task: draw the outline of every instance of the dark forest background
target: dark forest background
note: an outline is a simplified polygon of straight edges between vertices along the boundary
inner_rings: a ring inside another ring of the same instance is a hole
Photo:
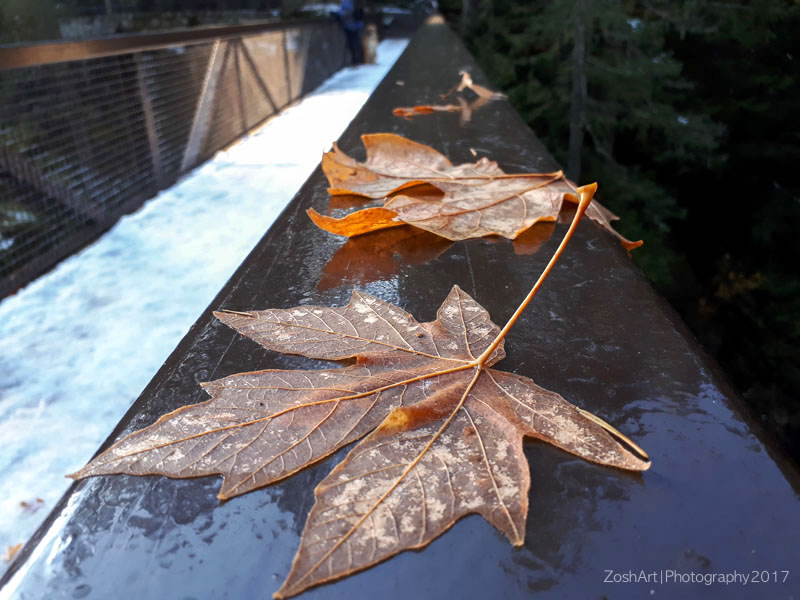
[[[646,240],[631,256],[682,316],[707,351],[719,361],[761,422],[775,435],[783,449],[800,461],[800,211],[800,185],[793,169],[800,168],[798,64],[800,60],[800,0],[560,0],[439,0],[440,10],[470,49],[496,89],[502,90],[572,177],[580,182],[599,181],[601,201],[623,218],[617,228],[629,238]],[[75,35],[88,35],[100,25],[113,33],[250,18],[279,17],[320,1],[304,0],[3,0],[0,4],[0,42],[27,42],[64,36],[64,22],[72,22]],[[399,0],[386,3],[424,10],[431,0]],[[369,9],[382,3],[364,2]]]
[[[599,182],[599,199],[622,218],[617,228],[630,239],[644,239],[646,244],[631,255],[685,320],[707,351],[716,357],[754,411],[787,452],[800,459],[800,186],[795,169],[800,168],[798,62],[800,58],[800,1],[585,0],[512,2],[508,0],[440,0],[440,8],[497,89],[501,89],[574,180]]]

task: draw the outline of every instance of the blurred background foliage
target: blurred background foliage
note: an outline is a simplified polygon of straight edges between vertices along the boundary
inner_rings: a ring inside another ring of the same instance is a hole
[[[800,460],[800,227],[800,186],[793,170],[800,165],[798,65],[800,58],[800,1],[586,0],[512,2],[508,0],[440,0],[441,10],[461,36],[494,86],[502,90],[567,171],[581,182],[599,181],[599,198],[622,218],[617,229],[631,239],[644,239],[646,244],[631,255],[677,310],[709,353],[716,357],[755,412],[786,450]]]

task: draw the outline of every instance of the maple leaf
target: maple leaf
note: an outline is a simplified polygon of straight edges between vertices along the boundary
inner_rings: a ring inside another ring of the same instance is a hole
[[[417,105],[409,107],[397,107],[392,111],[393,115],[407,119],[417,116],[445,112],[461,112],[460,122],[462,126],[470,121],[473,113],[492,100],[506,98],[503,94],[494,92],[473,82],[469,73],[463,70],[458,72],[461,77],[460,82],[446,93],[439,96],[444,100],[454,92],[460,92],[466,89],[472,90],[477,96],[475,100],[469,103],[462,97],[457,98],[459,105],[448,104],[444,105]]]
[[[487,104],[493,98],[485,96],[478,96],[475,100],[469,103],[461,97],[458,98],[459,105],[448,104],[446,105],[416,105],[408,107],[395,107],[392,112],[394,116],[401,117],[409,120],[413,117],[438,113],[457,112],[461,113],[459,121],[462,126],[470,122],[473,114],[475,112]]]
[[[581,190],[582,199],[567,235],[529,294],[502,329],[492,322],[486,309],[455,285],[431,322],[420,323],[398,307],[355,290],[348,305],[338,308],[315,306],[243,312],[216,312],[217,318],[268,349],[325,360],[358,359],[355,364],[341,368],[314,370],[268,370],[237,374],[202,385],[213,399],[163,415],[157,422],[120,440],[71,477],[118,473],[190,477],[218,473],[224,476],[219,498],[228,498],[279,480],[363,437],[345,458],[319,485],[289,577],[274,596],[279,599],[368,567],[406,549],[423,547],[468,513],[479,513],[517,545],[523,544],[530,478],[522,443],[525,436],[541,439],[587,460],[628,470],[645,470],[651,465],[644,451],[610,425],[524,377],[490,368],[505,356],[504,337],[548,276],[590,201],[593,190]]]
[[[21,549],[24,543],[21,542],[14,545],[7,546],[6,550],[3,556],[3,562],[10,563],[14,559]]]
[[[340,219],[324,216],[309,208],[307,212],[316,225],[336,235],[350,236],[406,223],[440,235],[452,241],[494,235],[514,239],[537,222],[556,220],[564,201],[578,202],[579,190],[564,177],[564,172],[505,174],[496,163],[484,157],[474,163],[455,165],[435,149],[394,134],[379,133],[361,136],[367,152],[367,160],[361,163],[348,156],[334,144],[333,150],[323,155],[322,167],[330,183],[329,194],[334,195],[346,194],[385,200],[383,208],[370,208],[354,212]],[[628,240],[613,229],[610,222],[619,218],[594,201],[586,211],[588,217],[620,239],[621,245],[630,250],[643,243]],[[427,190],[431,185],[440,191],[439,197],[433,197]],[[418,193],[417,187],[423,187],[423,193]]]
[[[466,89],[472,90],[479,98],[492,99],[506,98],[504,94],[493,91],[483,86],[474,83],[469,72],[462,70],[458,72],[461,78],[458,84],[445,93],[440,95],[442,100],[446,99],[451,94],[454,92],[460,92]]]
[[[237,374],[201,385],[213,399],[173,411],[148,427],[126,436],[73,476],[77,477],[111,473],[154,474],[183,478],[221,473],[224,478],[218,498],[226,499],[282,479],[359,438],[378,425],[395,407],[415,403],[427,397],[432,378],[440,385],[454,379],[467,358],[482,351],[499,332],[481,307],[456,287],[439,310],[437,322],[419,323],[403,310],[370,295],[354,291],[349,304],[340,308],[313,306],[246,312],[214,312],[217,318],[270,350],[326,360],[359,359],[354,366],[322,370],[269,370]],[[505,356],[502,345],[495,350],[491,363]],[[461,318],[471,321],[469,332],[463,329]]]

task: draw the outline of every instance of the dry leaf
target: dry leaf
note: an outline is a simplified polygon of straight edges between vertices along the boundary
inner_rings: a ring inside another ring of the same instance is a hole
[[[583,189],[581,203],[569,231],[537,283],[502,330],[492,322],[487,311],[456,285],[442,304],[434,322],[420,323],[400,308],[356,290],[346,307],[301,306],[289,309],[214,313],[220,320],[268,349],[324,360],[356,359],[356,363],[342,368],[317,370],[267,370],[233,375],[203,385],[213,399],[163,415],[155,424],[124,437],[72,477],[78,478],[108,473],[150,474],[189,477],[218,473],[224,476],[219,498],[228,498],[281,479],[367,435],[315,489],[315,497],[290,574],[275,598],[293,596],[312,586],[364,569],[405,549],[423,547],[467,514],[479,513],[517,545],[523,544],[528,503],[529,469],[522,448],[523,436],[538,438],[592,462],[632,470],[645,470],[651,465],[645,453],[614,428],[526,378],[489,368],[505,356],[504,337],[549,274],[592,196]]]
[[[409,119],[416,116],[444,112],[461,112],[460,124],[464,127],[471,119],[473,113],[492,100],[506,98],[503,94],[494,92],[473,82],[469,73],[465,71],[460,71],[461,81],[446,93],[439,96],[444,99],[454,92],[460,92],[466,89],[470,89],[478,96],[475,100],[469,103],[462,97],[457,98],[459,105],[417,105],[409,107],[398,107],[393,110],[393,115]]]
[[[37,496],[34,500],[30,501],[20,501],[19,505],[21,509],[25,512],[29,514],[34,514],[44,506],[44,500],[38,497]]]
[[[319,214],[315,211],[308,212],[309,216],[317,226],[331,233],[350,237],[387,228],[402,226],[403,222],[397,220],[397,212],[378,207],[374,207],[357,211],[341,218],[335,218]]]
[[[505,98],[504,94],[492,91],[485,87],[474,83],[469,73],[462,69],[459,73],[461,78],[460,82],[446,93],[439,96],[444,100],[445,99],[454,92],[460,92],[466,89],[471,89],[478,97],[489,99],[496,99]]]
[[[359,438],[379,424],[396,406],[414,404],[429,396],[433,378],[439,385],[459,378],[452,368],[463,366],[464,358],[482,351],[498,332],[483,309],[456,287],[439,310],[439,321],[419,324],[407,312],[367,294],[354,291],[349,305],[339,308],[308,306],[289,309],[214,314],[222,321],[270,350],[327,360],[358,359],[357,364],[339,369],[308,371],[263,371],[238,374],[202,385],[213,400],[179,409],[160,418],[155,424],[127,436],[75,474],[76,478],[106,473],[159,474],[175,477],[188,477],[220,473],[225,476],[219,496],[223,500],[281,479]],[[471,328],[466,333],[461,323],[460,310],[467,310]],[[501,345],[491,363],[504,357]]]
[[[459,105],[417,105],[409,107],[398,107],[393,109],[393,115],[399,117],[409,120],[413,117],[424,115],[446,112],[460,112],[461,114],[459,121],[462,127],[471,121],[473,113],[488,103],[493,97],[478,96],[475,100],[469,103],[461,97],[457,98]]]
[[[393,115],[399,117],[408,118],[419,115],[426,114],[431,114],[437,112],[454,112],[462,110],[461,106],[453,105],[417,105],[409,107],[398,107],[393,109]]]
[[[577,189],[559,171],[551,173],[505,174],[495,162],[484,157],[476,162],[453,166],[447,158],[432,148],[393,134],[371,134],[361,136],[367,151],[367,159],[363,164],[348,156],[335,145],[332,151],[323,155],[322,166],[331,186],[328,191],[332,195],[346,194],[385,200],[384,209],[390,212],[378,212],[373,208],[355,212],[341,219],[324,218],[311,208],[307,212],[317,225],[333,234],[349,236],[391,226],[390,211],[398,220],[453,240],[494,235],[514,239],[538,221],[556,221],[564,200],[578,202]],[[620,239],[626,250],[643,244],[625,239],[612,228],[610,223],[616,216],[596,202],[592,202],[586,212],[587,216]],[[425,189],[433,186],[442,192],[441,198],[433,199],[426,193],[420,197],[415,188],[424,184]]]
[[[3,562],[9,563],[13,560],[23,546],[22,541],[20,543],[7,547],[6,551],[3,557]]]

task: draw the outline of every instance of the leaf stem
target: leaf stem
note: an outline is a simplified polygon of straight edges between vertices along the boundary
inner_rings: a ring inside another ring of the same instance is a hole
[[[579,188],[575,190],[580,194],[580,202],[572,222],[568,230],[551,259],[526,297],[492,343],[476,360],[477,366],[482,367],[503,339],[536,294],[558,260],[577,227],[579,221],[591,202],[598,185],[594,183]]]
[[[649,461],[650,459],[646,451],[645,451],[628,437],[599,417],[578,407],[576,407],[580,414],[601,427],[607,431],[612,435],[620,439],[628,445],[643,458]]]

